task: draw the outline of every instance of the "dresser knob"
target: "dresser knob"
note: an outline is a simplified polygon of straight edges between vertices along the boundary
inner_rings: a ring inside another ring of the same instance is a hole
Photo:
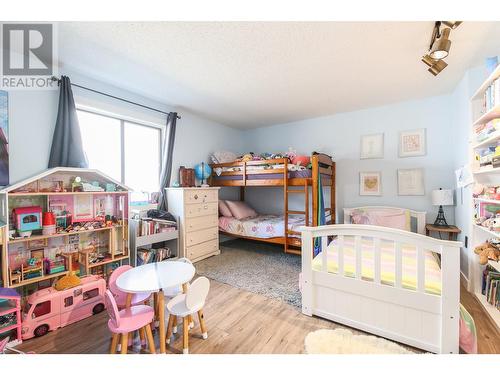
[[[195,201],[197,198],[198,200],[198,196],[196,193],[194,196]]]

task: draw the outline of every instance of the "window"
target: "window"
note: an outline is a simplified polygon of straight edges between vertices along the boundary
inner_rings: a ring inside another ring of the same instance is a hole
[[[98,288],[95,288],[88,291],[85,291],[83,294],[83,299],[84,301],[98,296],[99,295],[99,291]]]
[[[160,147],[161,135],[160,128],[127,121],[121,119],[81,110],[77,110],[82,137],[83,146],[89,162],[89,167],[96,169],[125,184],[135,191],[155,192],[159,190],[160,156],[161,151]]]
[[[68,307],[73,305],[73,297],[71,296],[64,298],[64,307]]]
[[[33,311],[33,318],[36,318],[47,314],[50,313],[51,309],[51,302],[50,300],[37,304],[35,307]]]

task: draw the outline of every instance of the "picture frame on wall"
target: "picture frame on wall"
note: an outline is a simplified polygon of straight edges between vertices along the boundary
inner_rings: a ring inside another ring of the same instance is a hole
[[[384,157],[384,133],[379,133],[375,134],[370,134],[361,136],[360,149],[360,159],[375,159]]]
[[[400,132],[399,143],[399,157],[411,157],[422,156],[426,155],[426,128],[410,130]]]
[[[424,174],[424,170],[421,168],[414,168],[412,169],[398,169],[397,173],[398,183],[398,195],[403,196],[421,196],[425,195]]]
[[[381,172],[360,172],[360,178],[359,195],[364,196],[382,196],[381,176]]]

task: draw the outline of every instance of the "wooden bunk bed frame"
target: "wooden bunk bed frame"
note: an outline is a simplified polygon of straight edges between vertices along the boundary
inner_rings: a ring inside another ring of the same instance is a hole
[[[240,200],[244,201],[246,187],[283,187],[284,209],[284,221],[285,235],[281,237],[265,238],[249,237],[221,231],[222,234],[234,237],[270,243],[283,244],[285,253],[301,254],[301,232],[288,230],[288,219],[291,214],[305,215],[305,226],[318,226],[319,195],[318,190],[318,177],[321,176],[321,184],[322,188],[330,187],[330,207],[325,209],[325,214],[330,213],[330,219],[324,224],[335,224],[335,163],[329,155],[314,152],[311,157],[312,172],[310,177],[305,178],[299,177],[289,177],[288,169],[289,159],[285,158],[254,161],[244,161],[216,164],[210,164],[212,171],[209,182],[211,186],[230,187],[240,187]],[[304,211],[289,210],[289,194],[304,194]],[[255,179],[249,179],[248,176],[257,174],[281,174],[283,178]],[[271,164],[283,164],[283,168],[271,169],[247,169],[248,166],[265,166]],[[215,173],[215,168],[227,168],[229,167],[238,167],[242,170],[222,172],[219,176]],[[309,222],[310,205],[309,198],[309,186],[312,186],[312,223]],[[218,178],[222,176],[240,176],[241,178],[229,180]],[[289,187],[301,187],[300,189]]]

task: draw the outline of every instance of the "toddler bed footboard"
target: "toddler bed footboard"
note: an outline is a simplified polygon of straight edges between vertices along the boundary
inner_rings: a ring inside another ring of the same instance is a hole
[[[310,316],[315,315],[380,336],[431,352],[440,353],[458,353],[459,346],[460,242],[440,240],[397,229],[368,225],[341,224],[315,227],[302,227],[302,272],[301,279],[302,301],[302,312]],[[313,258],[313,243],[317,237],[321,243],[321,252]],[[440,255],[440,266],[432,260],[431,252]]]

